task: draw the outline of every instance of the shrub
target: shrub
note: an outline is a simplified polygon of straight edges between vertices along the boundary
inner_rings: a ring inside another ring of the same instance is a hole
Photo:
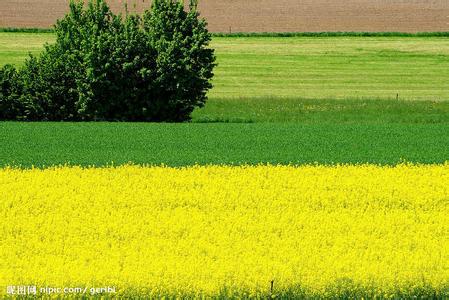
[[[215,60],[214,51],[208,47],[211,37],[207,30],[206,22],[200,19],[195,4],[191,3],[189,11],[185,11],[182,1],[166,0],[154,1],[150,9],[141,16],[126,13],[125,16],[113,14],[104,0],[91,0],[85,8],[82,1],[70,3],[70,11],[63,19],[58,21],[55,27],[56,41],[55,45],[47,45],[39,58],[30,57],[20,71],[10,71],[17,75],[2,75],[6,81],[22,86],[15,98],[22,105],[20,112],[6,114],[11,108],[2,109],[2,119],[53,120],[165,121],[184,121],[190,119],[190,115],[195,107],[201,107],[206,101]],[[8,99],[6,106],[13,103]]]
[[[4,119],[8,120],[13,119],[20,119],[24,108],[21,101],[19,99],[22,92],[22,87],[18,72],[12,65],[6,65],[0,69],[0,119]]]
[[[25,63],[25,67],[20,72],[20,78],[22,82],[23,91],[21,95],[21,101],[25,109],[22,119],[34,121],[62,121],[75,120],[79,119],[75,106],[78,97],[76,87],[74,74],[72,69],[73,63],[59,47],[55,46],[46,46],[45,50],[39,58],[31,56]]]

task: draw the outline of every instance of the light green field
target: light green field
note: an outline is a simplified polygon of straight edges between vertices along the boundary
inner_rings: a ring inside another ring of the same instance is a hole
[[[0,32],[0,65],[9,64],[21,65],[28,56],[29,53],[36,55],[41,52],[44,44],[48,42],[50,43],[54,41],[54,34],[50,33],[14,33]]]
[[[449,99],[449,38],[418,38],[392,37],[374,38],[342,37],[314,38],[225,38],[215,39],[213,45],[217,50],[219,66],[216,73],[215,88],[210,96],[230,97],[243,96],[275,96],[316,98],[395,98],[398,94],[401,99],[437,100]]]
[[[427,100],[432,101],[449,100],[449,39],[437,37],[253,37],[214,37],[212,47],[216,49],[218,66],[215,72],[214,88],[210,93],[210,98],[271,98],[350,99],[366,98],[375,99],[395,99],[398,95],[401,100]],[[0,65],[8,63],[21,64],[29,52],[38,53],[43,43],[53,41],[54,35],[50,33],[0,33]]]

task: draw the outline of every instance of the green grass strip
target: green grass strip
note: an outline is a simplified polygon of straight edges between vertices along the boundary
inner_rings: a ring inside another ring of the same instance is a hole
[[[20,28],[9,27],[5,28],[0,28],[0,32],[8,32],[27,33],[53,33],[54,31],[54,29],[50,28]]]
[[[394,123],[413,124],[449,124],[449,101],[401,101],[398,94],[398,99],[385,100],[379,99],[308,99],[296,98],[262,97],[218,98],[212,98],[208,100],[204,108],[195,110],[192,116],[195,123],[234,123],[285,122],[309,124],[390,124]]]

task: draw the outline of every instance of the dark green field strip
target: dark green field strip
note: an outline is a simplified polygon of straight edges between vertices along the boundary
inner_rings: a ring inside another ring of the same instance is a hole
[[[2,27],[1,29],[0,27],[0,32],[5,32],[24,33],[54,33],[54,29],[52,28],[26,28],[8,27]]]
[[[268,123],[242,124],[153,124],[131,123],[0,123],[0,166],[10,165],[26,167],[34,166],[48,166],[68,163],[74,165],[91,165],[122,164],[130,162],[141,164],[166,164],[172,166],[199,164],[255,164],[260,163],[287,164],[322,163],[320,164],[357,163],[395,164],[404,161],[422,163],[442,163],[449,160],[449,124],[413,125],[401,124],[379,125],[352,125],[342,124],[316,125]]]

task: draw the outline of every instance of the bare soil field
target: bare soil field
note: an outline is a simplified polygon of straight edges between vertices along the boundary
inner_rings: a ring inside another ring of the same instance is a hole
[[[449,31],[449,1],[443,0],[298,0],[200,0],[200,6],[201,14],[209,21],[209,27],[212,32],[305,32],[328,31],[389,31],[412,32],[439,31]],[[50,26],[68,10],[68,0],[1,0],[0,7],[0,27],[35,27],[46,28]],[[135,0],[130,2],[127,6],[138,11],[149,5],[149,0]],[[115,12],[123,8],[125,0],[109,1]]]

